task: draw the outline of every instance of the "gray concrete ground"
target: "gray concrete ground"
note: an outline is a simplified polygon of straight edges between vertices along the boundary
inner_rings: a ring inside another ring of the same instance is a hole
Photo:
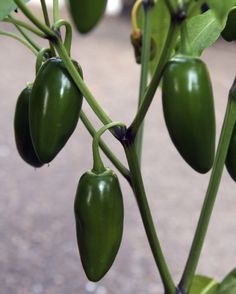
[[[27,82],[31,82],[34,77],[34,57],[21,45],[12,40],[0,37],[1,56],[0,83],[1,94],[0,107],[0,231],[0,282],[2,294],[63,294],[67,293],[124,294],[147,294],[162,293],[160,280],[152,258],[134,198],[127,183],[121,179],[125,205],[125,226],[123,240],[119,253],[110,272],[98,284],[89,283],[84,275],[77,250],[73,210],[73,202],[77,183],[81,174],[91,167],[91,140],[81,123],[67,145],[51,164],[40,169],[35,170],[23,162],[17,153],[14,141],[13,122],[15,103],[18,95]],[[146,120],[146,131],[144,139],[143,172],[144,180],[153,215],[168,263],[176,281],[178,281],[182,272],[210,175],[199,175],[185,164],[170,141],[163,119],[160,92],[156,96]],[[136,101],[138,89],[139,67],[135,64],[132,49],[129,42],[130,26],[128,22],[122,19],[106,19],[95,32],[87,37],[80,37],[76,34],[73,49],[73,57],[79,61],[83,67],[85,79],[95,96],[113,119],[130,123],[136,110]],[[198,272],[220,279],[236,265],[236,204],[235,185],[225,170],[220,188],[217,202],[199,266]],[[227,93],[235,73],[236,65],[236,47],[219,41],[202,56],[209,66],[214,87],[218,135],[222,123],[227,97]],[[107,137],[116,152],[124,160],[123,149]],[[98,125],[94,116],[89,112],[93,120]]]

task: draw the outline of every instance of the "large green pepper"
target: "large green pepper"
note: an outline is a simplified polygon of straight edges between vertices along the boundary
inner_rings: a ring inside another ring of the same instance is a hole
[[[83,267],[88,278],[90,280],[95,282],[101,279],[106,273],[112,265],[118,251],[121,242],[123,230],[123,201],[120,187],[117,176],[110,169],[106,169],[103,173],[96,173],[92,170],[85,173],[81,178],[78,185],[74,205],[78,246]]]
[[[200,173],[205,173],[210,170],[213,164],[215,151],[215,117],[213,96],[210,78],[205,64],[198,58],[179,55],[175,57],[168,62],[164,71],[163,78],[162,95],[164,116],[169,133],[172,140],[177,149],[190,166]]]
[[[236,181],[236,127],[235,125],[233,132],[230,142],[228,151],[225,164],[228,171],[233,180]]]
[[[230,11],[228,15],[228,16],[225,27],[221,34],[224,39],[229,42],[234,41],[236,40],[236,7],[233,7]]]
[[[14,122],[14,130],[16,146],[19,153],[23,160],[34,167],[40,167],[44,164],[40,162],[35,152],[30,134],[29,121],[29,101],[31,93],[32,87],[33,86],[29,85],[22,91],[18,98],[15,111]]]
[[[93,29],[99,21],[103,15],[106,7],[107,1],[108,0],[68,0],[69,2],[70,11],[75,24],[77,28],[80,33],[86,33]]]
[[[60,58],[51,58],[44,63],[40,69],[35,80],[32,90],[30,102],[29,113],[31,135],[35,150],[41,162],[46,163],[50,162],[64,146],[76,127],[78,121],[82,103],[82,94],[70,76]],[[82,74],[80,69],[78,66],[78,71]]]

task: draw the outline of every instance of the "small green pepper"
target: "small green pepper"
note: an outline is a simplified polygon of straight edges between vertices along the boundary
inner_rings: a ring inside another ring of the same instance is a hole
[[[210,78],[205,64],[198,58],[180,55],[175,57],[168,62],[164,71],[163,77],[162,92],[163,110],[166,123],[171,139],[179,152],[186,161],[192,168],[201,173],[205,173],[209,171],[213,165],[215,150],[215,117],[213,96]]]
[[[46,163],[50,162],[64,146],[73,132],[77,124],[82,104],[82,94],[70,76],[60,58],[50,58],[41,67],[36,77],[32,90],[29,108],[29,115],[31,135],[35,150],[41,162]],[[77,65],[78,70],[82,76],[81,68]]]
[[[39,161],[39,160],[35,152],[32,141],[30,133],[29,120],[29,101],[31,93],[32,88],[31,84],[22,91],[18,98],[15,110],[14,123],[14,130],[16,146],[19,153],[23,160],[29,164],[34,167],[40,167],[44,164]]]
[[[78,246],[83,267],[89,280],[96,282],[102,278],[110,268],[113,263],[118,251],[121,242],[123,230],[123,202],[122,195],[118,179],[112,170],[108,169],[101,173],[96,173],[92,170],[85,173],[80,179],[77,190],[74,205]]]
[[[79,32],[84,34],[89,32],[90,31],[95,27],[102,17],[105,11],[107,0],[95,0],[97,1],[91,0],[68,0],[69,4],[70,11],[75,24]]]

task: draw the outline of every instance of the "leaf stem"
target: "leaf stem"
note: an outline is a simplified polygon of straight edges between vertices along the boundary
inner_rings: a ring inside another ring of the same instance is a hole
[[[53,0],[53,15],[54,23],[55,23],[60,19],[59,12],[59,1],[57,0]]]
[[[45,0],[40,0],[43,13],[45,21],[45,23],[49,28],[50,26],[50,22],[48,13],[47,6]]]
[[[148,203],[143,182],[139,164],[134,144],[124,140],[123,143],[130,170],[131,176],[131,181],[133,189],[138,205],[144,226],[149,243],[157,266],[159,270],[160,274],[165,290],[165,294],[175,294],[176,292],[175,286],[173,281],[163,254],[161,246],[157,235]]]
[[[51,24],[50,26],[50,22],[48,13],[47,6],[45,0],[39,0],[41,1],[41,5],[44,17],[45,23],[47,26],[48,27],[50,28]],[[50,49],[54,56],[56,55],[55,52],[55,50],[50,40],[49,39],[49,43]]]
[[[118,170],[127,180],[130,184],[130,175],[129,171],[119,160],[113,153],[110,149],[102,139],[100,139],[99,142],[99,144],[104,153],[114,165]],[[92,137],[94,137],[97,131],[96,131],[91,122],[84,112],[84,111],[81,110],[80,116],[81,120]]]
[[[20,27],[22,27],[42,38],[46,38],[46,35],[44,33],[30,25],[30,24],[24,22],[12,17],[8,17],[3,20],[3,21],[9,23],[14,24],[16,27],[16,25]]]
[[[128,132],[131,137],[135,138],[139,128],[142,123],[151,104],[155,94],[157,88],[160,82],[164,68],[166,63],[170,57],[176,41],[178,30],[179,32],[179,27],[177,23],[176,22],[172,22],[169,29],[167,39],[164,47],[162,51],[161,57],[158,64],[157,65],[151,81],[143,96],[143,100],[137,113],[133,121],[128,129]]]
[[[216,157],[214,162],[212,171],[205,199],[200,216],[196,231],[189,255],[182,278],[180,282],[180,287],[188,294],[191,286],[196,269],[200,256],[204,241],[207,231],[210,219],[214,206],[219,186],[227,153],[228,148],[236,119],[236,104],[235,93],[233,98],[230,93],[227,107],[224,121],[217,150]]]
[[[47,36],[47,38],[54,40],[55,39],[57,40],[58,37],[53,30],[49,29],[51,28],[49,27],[42,22],[36,17],[35,16],[21,0],[14,0],[15,3],[21,10],[26,17]]]
[[[42,50],[41,49],[41,48],[31,37],[25,30],[18,25],[14,23],[14,25],[16,28],[25,39],[27,41],[38,51]],[[7,17],[10,19],[15,19],[10,15]]]
[[[150,5],[148,9],[144,9],[144,25],[142,37],[142,45],[141,66],[141,74],[140,79],[139,96],[138,107],[141,107],[140,106],[143,101],[144,94],[147,86],[148,81],[149,59],[150,61],[151,39],[151,28],[152,20],[151,16],[152,8]],[[140,126],[137,135],[135,143],[137,152],[137,155],[140,163],[141,165],[142,147],[143,137],[144,125],[144,121]]]
[[[18,41],[20,42],[28,48],[33,52],[33,54],[37,56],[38,51],[28,42],[24,39],[17,35],[16,34],[4,31],[0,31],[0,35],[7,36],[13,38]]]

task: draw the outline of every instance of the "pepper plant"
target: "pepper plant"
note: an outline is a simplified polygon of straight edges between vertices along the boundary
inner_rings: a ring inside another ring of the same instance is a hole
[[[219,282],[212,278],[196,275],[196,270],[206,235],[221,179],[223,169],[225,164],[232,179],[236,181],[236,79],[229,91],[227,107],[219,141],[216,148],[215,135],[215,120],[214,101],[211,80],[206,64],[200,58],[203,51],[214,43],[221,35],[227,41],[236,41],[236,0],[138,0],[134,3],[131,16],[132,22],[131,43],[134,49],[134,59],[140,66],[140,83],[137,112],[130,125],[114,121],[103,109],[83,79],[82,70],[71,54],[72,36],[72,26],[68,21],[60,18],[59,0],[53,0],[53,19],[49,18],[46,0],[39,0],[45,19],[39,19],[32,12],[27,4],[28,0],[0,0],[0,20],[14,25],[20,34],[0,30],[0,35],[14,38],[31,50],[36,57],[36,76],[32,83],[25,86],[17,101],[14,124],[16,145],[19,153],[23,160],[34,167],[39,168],[53,160],[67,142],[76,127],[79,117],[93,138],[93,167],[83,174],[79,182],[74,205],[78,246],[82,264],[88,279],[95,282],[101,279],[111,267],[118,251],[122,238],[124,209],[121,189],[118,178],[114,171],[104,166],[100,153],[100,148],[122,176],[127,180],[136,199],[153,256],[163,284],[164,294],[236,294],[236,270],[231,271],[223,281]],[[164,116],[171,139],[177,150],[189,166],[195,171],[203,174],[211,171],[210,180],[189,255],[180,282],[174,281],[162,250],[149,207],[141,172],[141,162],[144,121],[159,85],[162,89],[162,99]],[[68,0],[68,7],[78,33],[86,34],[96,26],[104,14],[107,0]],[[101,138],[102,134],[109,130],[123,148],[128,162],[123,163]],[[81,105],[84,98],[103,125],[100,130],[96,130]],[[35,37],[48,40],[48,48],[44,48],[36,41]],[[15,14],[20,9],[27,19],[22,21]],[[65,34],[62,33],[61,27],[65,27]]]

